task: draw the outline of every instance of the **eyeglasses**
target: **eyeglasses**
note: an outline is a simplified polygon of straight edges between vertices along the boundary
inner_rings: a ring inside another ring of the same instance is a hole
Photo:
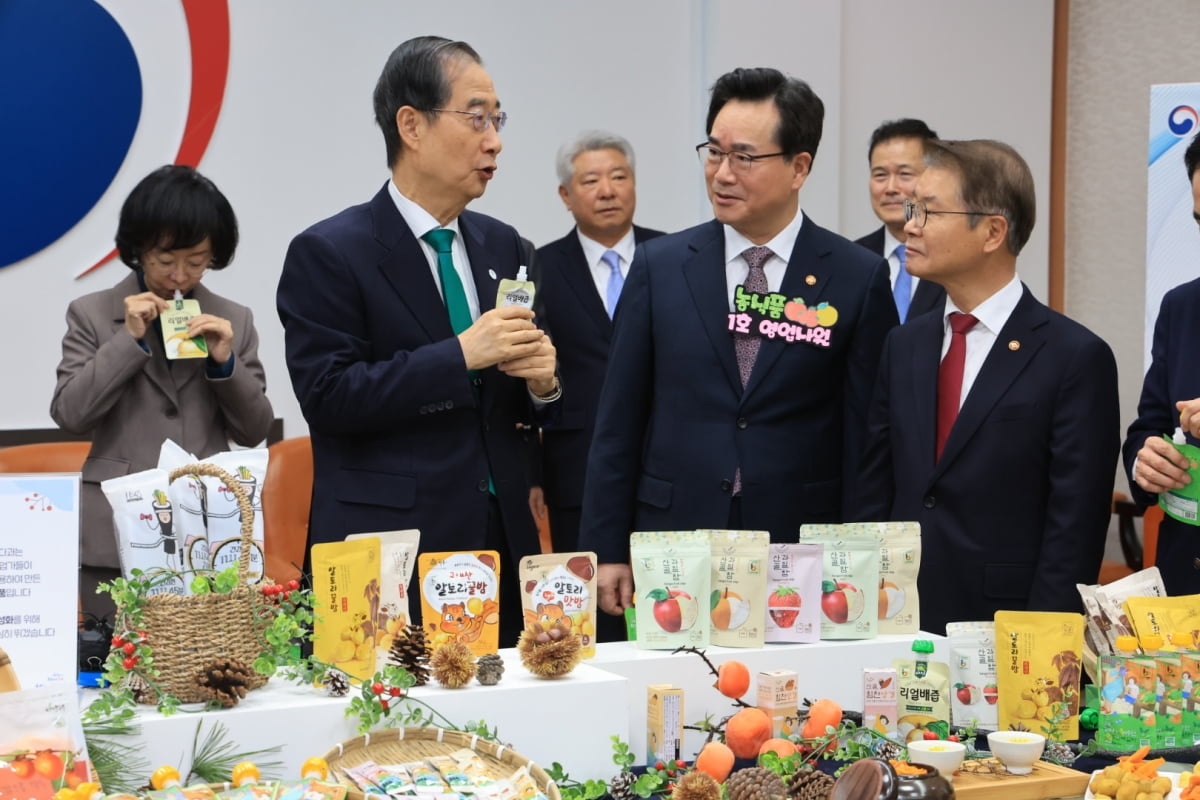
[[[140,260],[143,271],[161,275],[168,275],[175,270],[177,266],[186,274],[191,277],[201,276],[208,268],[212,266],[215,260],[209,256],[201,263],[186,261],[180,263],[165,254],[150,251]]]
[[[786,156],[787,154],[782,152],[754,155],[743,152],[728,152],[722,151],[705,142],[695,147],[701,165],[707,168],[719,168],[722,161],[728,157],[730,168],[734,171],[743,174],[749,172],[756,161],[773,157]]]
[[[971,211],[929,210],[925,203],[906,200],[904,208],[905,219],[906,223],[915,219],[917,228],[921,229],[925,227],[929,216],[946,214],[976,216],[1004,216],[996,212]]]
[[[507,123],[508,115],[503,111],[492,114],[488,114],[481,110],[469,111],[439,108],[433,108],[429,111],[455,113],[469,116],[473,127],[478,132],[484,132],[490,125],[495,127],[497,133],[501,132]]]

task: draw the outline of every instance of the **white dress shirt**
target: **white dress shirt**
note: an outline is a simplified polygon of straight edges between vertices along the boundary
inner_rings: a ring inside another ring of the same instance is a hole
[[[420,237],[429,231],[442,227],[455,232],[452,247],[452,255],[455,269],[463,285],[472,320],[478,320],[480,308],[477,290],[457,217],[443,227],[431,214],[416,203],[402,195],[392,180],[388,180],[388,190],[399,212],[421,246],[425,254],[436,286],[444,301],[444,294],[437,262],[437,253],[434,247]]]
[[[636,246],[632,227],[613,247],[609,248],[588,237],[577,229],[576,232],[600,298],[606,305],[607,301],[607,288],[611,272],[609,265],[601,259],[603,254],[611,249],[619,255],[619,267],[622,277],[627,277]]]
[[[966,335],[966,348],[962,386],[959,402],[960,409],[1001,330],[1008,320],[1023,294],[1023,285],[1015,273],[1010,282],[970,312],[979,321]],[[944,330],[941,357],[944,358],[949,348],[952,334],[949,323],[949,313],[961,312],[947,295],[943,318]]]
[[[764,245],[772,251],[772,255],[763,266],[767,281],[769,292],[775,293],[780,291],[789,260],[804,219],[802,210],[798,210],[793,220],[772,239]],[[749,272],[749,265],[742,256],[743,251],[756,245],[729,225],[724,226],[726,275],[729,310],[733,312],[736,287],[745,283]]]

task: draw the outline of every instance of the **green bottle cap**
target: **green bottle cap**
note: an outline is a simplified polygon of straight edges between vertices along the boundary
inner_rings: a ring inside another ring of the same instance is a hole
[[[913,641],[912,651],[918,653],[934,653],[934,643],[930,640],[923,640],[919,639]]]

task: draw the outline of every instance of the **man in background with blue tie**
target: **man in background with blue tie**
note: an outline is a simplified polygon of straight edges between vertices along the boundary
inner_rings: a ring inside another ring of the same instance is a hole
[[[880,228],[854,242],[887,258],[894,299],[901,324],[928,311],[941,308],[946,294],[941,286],[912,276],[906,268],[904,203],[910,198],[917,178],[923,170],[923,142],[938,137],[922,120],[906,118],[883,123],[872,134],[869,146],[870,179],[869,187],[872,209],[883,224]]]

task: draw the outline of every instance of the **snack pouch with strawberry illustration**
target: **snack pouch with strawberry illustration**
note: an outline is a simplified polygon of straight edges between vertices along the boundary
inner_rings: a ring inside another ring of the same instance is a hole
[[[696,531],[662,531],[658,532],[635,532],[631,534],[631,557],[635,589],[637,594],[636,609],[637,646],[642,649],[674,649],[681,646],[706,647],[710,644],[710,623],[706,613],[711,591],[711,547],[708,534]]]
[[[823,567],[820,605],[822,610],[821,639],[857,639],[872,638],[877,634],[880,545],[877,533],[868,529],[860,529],[849,536],[843,525],[805,525],[800,528],[800,542],[823,544]]]
[[[1200,525],[1200,448],[1186,443],[1186,437],[1181,428],[1177,427],[1174,435],[1162,437],[1167,441],[1187,459],[1189,465],[1187,471],[1191,480],[1186,486],[1160,493],[1158,503],[1166,515],[1183,523],[1194,526]]]
[[[314,611],[313,638],[313,654],[318,660],[332,664],[357,681],[369,678],[375,671],[375,621],[371,618],[369,599],[365,590],[372,581],[379,582],[380,544],[379,538],[369,537],[352,541],[321,543],[314,545],[311,551]]]
[[[731,647],[762,647],[765,641],[764,637],[767,612],[767,568],[771,535],[766,531],[709,530],[700,532],[711,536],[711,590],[708,606],[712,629],[710,635],[712,645]]]
[[[824,545],[811,543],[771,543],[769,551],[767,594],[767,614],[765,636],[766,642],[819,642],[821,619],[820,603]]]
[[[996,671],[995,630],[994,621],[954,622],[947,623],[946,629],[950,655],[949,662],[951,686],[951,720],[955,726],[969,727],[972,723],[983,730],[995,730],[998,722],[997,702],[998,694]]]
[[[595,581],[596,571],[596,555],[592,552],[570,553],[551,553],[527,556],[522,559],[519,566],[519,574],[524,620],[525,625],[551,625],[561,620],[569,622],[571,631],[579,636],[583,645],[582,658],[595,657],[595,628],[597,609]]]
[[[248,582],[255,583],[263,577],[264,528],[262,510],[262,491],[268,466],[269,454],[266,448],[219,452],[204,460],[224,470],[232,476],[246,493],[254,513],[252,532],[252,544]],[[219,571],[238,564],[241,551],[241,513],[235,496],[219,477],[201,476],[206,486],[208,538],[210,543],[212,569]]]
[[[1064,741],[1078,738],[1084,620],[1081,614],[1057,612],[997,611],[995,615],[997,682],[999,688],[998,729],[1026,730]]]
[[[422,553],[418,558],[420,577],[422,620],[426,637],[433,651],[454,638],[467,646],[477,657],[497,652],[499,643],[499,597],[500,561],[498,552],[489,550],[467,552]]]
[[[394,531],[351,534],[346,537],[346,542],[369,537],[377,538],[380,543],[380,562],[379,578],[374,589],[368,584],[368,602],[371,607],[370,614],[373,621],[377,656],[377,663],[384,664],[397,636],[404,636],[406,627],[412,620],[409,603],[409,584],[415,568],[420,539],[420,531],[415,529]]]

